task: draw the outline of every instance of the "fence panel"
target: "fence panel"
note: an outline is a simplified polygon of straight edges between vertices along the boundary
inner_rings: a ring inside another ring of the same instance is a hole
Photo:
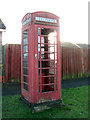
[[[4,82],[14,82],[20,79],[21,77],[21,45],[15,44],[8,44],[4,46],[4,57],[3,55],[4,59],[3,57],[4,63],[3,72],[4,74],[3,73],[3,78],[5,78],[5,80],[3,79]]]

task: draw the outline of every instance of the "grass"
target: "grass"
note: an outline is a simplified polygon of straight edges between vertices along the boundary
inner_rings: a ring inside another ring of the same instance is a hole
[[[62,90],[62,94],[63,102],[67,105],[63,106],[59,106],[55,108],[52,108],[48,110],[43,111],[39,113],[32,113],[28,106],[20,100],[20,95],[7,96],[3,96],[2,111],[3,115],[2,113],[3,118],[88,118],[88,86],[84,86],[82,87],[72,88],[68,89],[64,89]]]

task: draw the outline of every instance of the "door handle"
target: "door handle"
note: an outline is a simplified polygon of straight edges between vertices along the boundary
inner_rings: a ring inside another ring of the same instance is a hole
[[[37,54],[35,54],[35,58],[37,59]]]

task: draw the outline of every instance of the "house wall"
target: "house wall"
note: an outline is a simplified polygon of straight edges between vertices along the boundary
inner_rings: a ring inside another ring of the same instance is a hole
[[[2,32],[0,30],[0,83],[2,80]]]

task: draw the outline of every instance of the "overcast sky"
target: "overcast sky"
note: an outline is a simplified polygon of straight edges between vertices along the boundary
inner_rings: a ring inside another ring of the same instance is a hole
[[[3,33],[3,44],[10,43],[16,44],[20,44],[21,42],[21,28],[22,26],[21,21],[23,17],[26,13],[30,12],[30,13],[38,11],[45,11],[53,13],[60,17],[60,40],[65,42],[82,43],[88,43],[88,0],[0,0],[0,17],[6,26],[7,27],[6,32]]]

